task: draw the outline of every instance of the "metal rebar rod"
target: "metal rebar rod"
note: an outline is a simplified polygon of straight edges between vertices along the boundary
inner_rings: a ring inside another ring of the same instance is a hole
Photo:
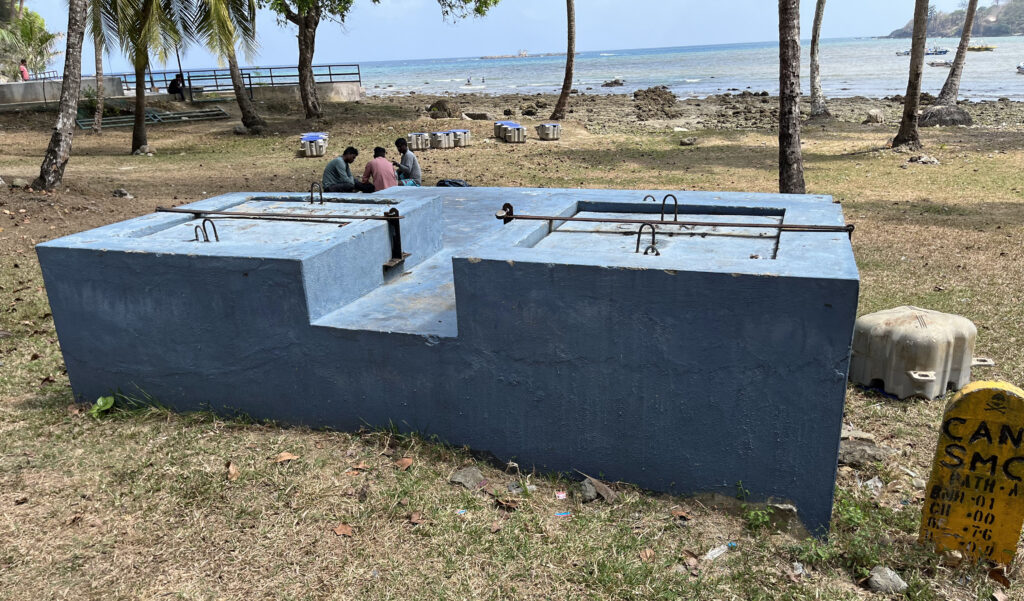
[[[843,232],[851,235],[855,228],[853,224],[845,225],[814,225],[774,223],[742,223],[720,222],[686,221],[668,221],[657,219],[619,218],[573,217],[529,215],[516,215],[509,204],[496,213],[496,218],[508,223],[514,220],[581,222],[600,223],[620,223],[641,225],[646,224],[667,226],[745,228],[774,229],[789,232]]]
[[[180,208],[157,207],[155,212],[190,214],[197,218],[211,216],[239,218],[298,221],[360,220],[374,220],[391,221],[404,219],[404,216],[397,214],[397,210],[393,209],[396,214],[364,215],[326,214],[306,213],[257,213],[226,211],[216,211]]]

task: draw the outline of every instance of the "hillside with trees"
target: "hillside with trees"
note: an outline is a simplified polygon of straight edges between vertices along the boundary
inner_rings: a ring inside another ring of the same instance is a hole
[[[972,36],[986,36],[991,37],[1024,35],[1024,0],[998,0],[991,5],[978,8],[972,32]],[[928,20],[928,37],[960,37],[965,19],[965,9],[960,9],[947,14],[932,7],[929,11]],[[908,38],[912,36],[913,24],[911,20],[903,27],[894,31],[886,37],[895,38]]]

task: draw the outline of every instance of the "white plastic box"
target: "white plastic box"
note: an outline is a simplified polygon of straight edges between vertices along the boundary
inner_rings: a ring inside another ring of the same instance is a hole
[[[430,139],[430,135],[426,133],[410,133],[407,137],[409,148],[414,151],[428,150],[431,146]]]
[[[910,306],[904,306],[863,316],[856,321],[853,339],[850,372],[850,379],[853,383],[879,388],[902,399],[914,396],[932,399],[942,395],[948,390],[958,390],[970,382],[972,365],[992,365],[990,360],[973,358],[977,332],[973,323],[964,317]]]
[[[462,129],[464,130],[452,130],[454,147],[466,147],[471,145],[471,131]]]
[[[548,123],[536,126],[536,130],[539,138],[546,141],[560,140],[560,124],[554,123]]]
[[[430,147],[436,149],[449,149],[454,147],[454,135],[449,130],[444,132],[434,132],[430,134]]]
[[[314,140],[305,140],[301,141],[301,150],[305,157],[321,157],[325,155],[327,146],[327,141],[324,139],[318,139]]]
[[[526,139],[526,129],[520,125],[516,124],[514,125],[508,125],[502,126],[501,137],[506,143],[525,143]]]

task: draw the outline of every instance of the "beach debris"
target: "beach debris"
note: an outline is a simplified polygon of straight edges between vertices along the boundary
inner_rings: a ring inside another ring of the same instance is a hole
[[[130,200],[135,197],[127,191],[127,190],[123,188],[119,188],[112,191],[112,196],[118,198],[124,198]]]
[[[698,142],[698,138],[694,137],[688,137],[681,140],[680,143],[681,146],[695,146]]]
[[[571,511],[567,511],[565,512],[558,512],[554,514],[555,517],[559,517],[564,518],[572,517],[572,513]]]
[[[625,85],[625,82],[622,80],[617,78],[610,81],[607,81],[601,84],[601,87],[621,87]]]
[[[921,114],[919,118],[919,126],[924,127],[947,126],[969,126],[973,125],[973,120],[970,114],[964,109],[956,105],[949,106],[941,105],[927,107]]]
[[[883,112],[879,109],[873,109],[869,110],[863,123],[864,124],[885,124],[885,116]]]
[[[876,496],[881,493],[882,489],[884,488],[884,484],[879,477],[876,476],[871,479],[863,483],[863,487],[871,491]]]
[[[565,491],[556,491],[555,494],[555,498],[559,500],[565,500],[567,497],[567,492]]]
[[[536,485],[528,484],[524,487],[520,482],[516,481],[512,481],[506,486],[510,494],[517,495],[521,495],[525,492],[535,492],[537,489]]]
[[[868,589],[874,592],[889,594],[893,593],[902,594],[907,590],[908,586],[896,572],[887,567],[881,566],[876,566],[871,571],[868,579],[866,582]]]
[[[474,466],[470,466],[457,471],[450,477],[449,481],[454,484],[459,484],[470,490],[474,491],[484,487],[487,482],[483,475],[478,468]]]
[[[916,155],[909,158],[907,162],[910,163],[915,163],[925,165],[939,165],[941,164],[939,160],[931,156],[922,154],[923,155]]]
[[[465,515],[467,514],[467,510],[463,509],[457,509],[456,511],[455,509],[455,514],[460,516]]]
[[[872,442],[861,440],[843,440],[840,444],[839,456],[838,460],[839,464],[861,469],[867,468],[876,463],[883,462],[896,451],[891,449],[876,445]]]
[[[655,119],[673,119],[681,116],[681,112],[676,107],[678,98],[665,86],[656,86],[634,92],[635,108],[638,120],[644,121]]]
[[[727,553],[730,548],[728,544],[723,544],[708,551],[701,559],[703,561],[713,561],[718,558]]]

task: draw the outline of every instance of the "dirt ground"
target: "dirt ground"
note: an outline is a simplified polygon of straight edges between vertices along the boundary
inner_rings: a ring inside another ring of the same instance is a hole
[[[307,191],[327,161],[296,156],[299,132],[330,131],[332,155],[351,144],[362,150],[355,172],[378,144],[393,152],[393,139],[417,131],[472,129],[473,147],[420,153],[425,185],[443,178],[462,178],[477,186],[764,191],[777,190],[775,135],[770,127],[777,100],[751,94],[676,103],[672,119],[650,120],[630,96],[575,96],[559,142],[509,145],[494,141],[490,121],[430,120],[424,111],[436,98],[405,95],[328,106],[324,120],[309,124],[291,106],[263,105],[272,133],[264,138],[234,135],[235,120],[150,127],[154,156],[129,156],[129,129],[77,134],[63,189],[51,195],[7,186],[0,190],[0,544],[0,598],[365,599],[413,598],[854,599],[867,596],[862,580],[874,565],[887,564],[908,580],[907,599],[986,599],[1005,589],[979,568],[954,564],[915,545],[924,494],[916,480],[927,478],[945,399],[900,401],[851,385],[845,421],[895,452],[888,461],[840,469],[831,539],[823,543],[771,533],[753,505],[721,511],[699,500],[665,497],[617,484],[623,499],[615,505],[554,502],[554,491],[577,486],[560,478],[504,473],[481,464],[490,480],[527,480],[539,489],[510,515],[445,482],[455,468],[475,463],[467,452],[388,433],[329,433],[140,409],[94,420],[73,405],[33,246],[39,242],[228,191]],[[971,106],[979,126],[922,131],[927,153],[942,164],[921,166],[886,148],[901,108],[893,100],[833,100],[834,120],[807,123],[803,131],[808,191],[833,195],[857,229],[852,240],[861,274],[860,314],[907,304],[965,315],[979,326],[978,354],[995,359],[997,366],[975,375],[1024,384],[1024,245],[1024,107],[1002,101]],[[0,175],[7,183],[36,176],[54,117],[51,113],[0,114]],[[506,110],[528,127],[545,121],[554,97],[449,97],[463,111],[483,111],[500,120]],[[722,560],[689,562],[727,541],[739,545]],[[1009,568],[1008,598],[1024,599],[1018,565]],[[889,125],[861,125],[869,108],[883,109]],[[392,467],[398,455],[415,459],[408,473]],[[567,506],[577,515],[571,523],[549,517]],[[354,527],[353,538],[331,532],[341,521]],[[301,456],[290,462],[273,461],[282,450]],[[885,485],[878,493],[863,485],[876,476]],[[428,518],[422,525],[409,522],[414,511]],[[242,474],[230,479],[228,461]],[[112,196],[121,187],[133,198]]]

